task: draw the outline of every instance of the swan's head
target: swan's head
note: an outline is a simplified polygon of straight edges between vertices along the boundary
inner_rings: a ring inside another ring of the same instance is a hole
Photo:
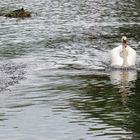
[[[126,48],[127,46],[128,41],[126,36],[122,36],[121,41],[123,46]]]

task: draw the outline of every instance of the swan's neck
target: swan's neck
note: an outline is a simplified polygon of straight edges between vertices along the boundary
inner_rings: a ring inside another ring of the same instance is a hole
[[[123,62],[122,66],[124,67],[128,67],[128,59],[127,61],[128,52],[127,47],[123,47],[122,52]]]

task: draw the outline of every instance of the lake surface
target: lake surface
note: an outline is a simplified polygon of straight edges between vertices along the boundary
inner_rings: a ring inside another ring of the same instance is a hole
[[[0,17],[0,139],[5,140],[96,140],[140,140],[140,68],[139,64],[140,44],[140,0],[47,0],[2,0],[0,7],[0,11],[14,10],[23,7],[33,13],[31,18],[20,19]],[[109,66],[110,62],[109,57],[109,51],[120,44],[120,39],[122,35],[126,35],[129,40],[129,45],[137,51],[137,71],[110,71]]]

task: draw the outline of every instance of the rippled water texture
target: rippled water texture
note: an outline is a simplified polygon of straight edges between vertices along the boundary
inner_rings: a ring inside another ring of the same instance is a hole
[[[22,7],[32,12],[32,17],[23,19],[0,17],[0,108],[0,139],[5,140],[94,140],[140,140],[140,77],[139,68],[140,25],[140,0],[47,0],[2,0],[0,6],[0,11],[14,10]],[[123,71],[110,71],[109,66],[110,62],[109,57],[109,51],[120,44],[121,35],[126,34],[129,39],[129,45],[135,49],[138,55],[137,60],[137,70]]]

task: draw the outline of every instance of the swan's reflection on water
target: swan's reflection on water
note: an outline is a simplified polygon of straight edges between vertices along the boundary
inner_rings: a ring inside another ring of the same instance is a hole
[[[130,87],[131,89],[133,85],[134,86],[132,82],[132,81],[136,81],[137,79],[137,71],[135,70],[112,70],[110,74],[110,79],[112,84],[114,85],[118,85],[120,89],[119,91],[121,94],[122,102],[125,106],[128,100],[128,94],[130,90]]]

